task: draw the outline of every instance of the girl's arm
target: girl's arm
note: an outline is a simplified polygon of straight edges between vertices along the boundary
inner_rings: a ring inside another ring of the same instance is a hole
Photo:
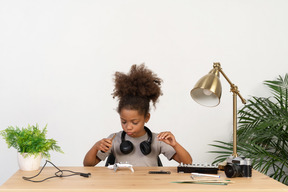
[[[100,150],[104,152],[107,152],[112,146],[112,140],[111,138],[109,139],[105,138],[95,143],[91,149],[89,150],[85,156],[83,163],[84,166],[94,166],[98,164],[101,161],[97,156],[98,151]]]
[[[179,163],[188,164],[192,164],[192,158],[188,152],[177,142],[174,136],[171,132],[163,132],[159,133],[158,136],[157,136],[159,140],[164,142],[170,145],[174,148],[176,152],[174,156],[172,158]]]

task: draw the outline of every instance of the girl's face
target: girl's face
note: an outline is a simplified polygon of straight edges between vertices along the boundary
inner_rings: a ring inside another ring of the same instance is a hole
[[[143,136],[146,132],[144,128],[144,124],[149,121],[150,116],[149,112],[145,117],[144,115],[140,115],[137,110],[125,109],[124,107],[120,112],[121,125],[126,134],[132,137],[138,137]]]

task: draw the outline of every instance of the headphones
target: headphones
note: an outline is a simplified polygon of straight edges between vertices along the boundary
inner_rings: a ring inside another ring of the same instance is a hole
[[[140,148],[141,152],[145,155],[148,155],[151,151],[152,135],[152,131],[151,133],[150,129],[145,126],[144,127],[144,128],[148,135],[148,139],[140,143]],[[123,154],[128,154],[133,151],[134,147],[131,141],[125,140],[125,137],[126,133],[124,130],[121,135],[121,139],[120,150]]]

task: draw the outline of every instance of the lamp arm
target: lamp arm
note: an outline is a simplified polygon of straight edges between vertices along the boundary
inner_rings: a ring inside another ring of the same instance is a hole
[[[224,77],[230,85],[231,89],[230,88],[231,92],[232,92],[237,94],[241,100],[243,104],[246,104],[246,100],[242,97],[239,91],[237,86],[231,82],[229,78],[226,75],[222,69],[220,63],[214,63],[214,66],[213,67],[217,69]]]
[[[226,75],[221,68],[221,67],[220,63],[214,63],[214,68],[220,72],[228,82],[230,84],[231,88],[231,92],[233,92],[233,152],[232,156],[236,157],[238,156],[237,151],[237,94],[241,100],[243,104],[246,104],[246,100],[243,98],[239,92],[238,87],[232,83]]]

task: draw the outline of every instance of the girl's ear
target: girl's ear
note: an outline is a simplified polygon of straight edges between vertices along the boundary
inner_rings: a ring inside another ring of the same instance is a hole
[[[146,117],[145,118],[145,123],[147,123],[149,121],[150,117],[150,113],[147,113]]]

